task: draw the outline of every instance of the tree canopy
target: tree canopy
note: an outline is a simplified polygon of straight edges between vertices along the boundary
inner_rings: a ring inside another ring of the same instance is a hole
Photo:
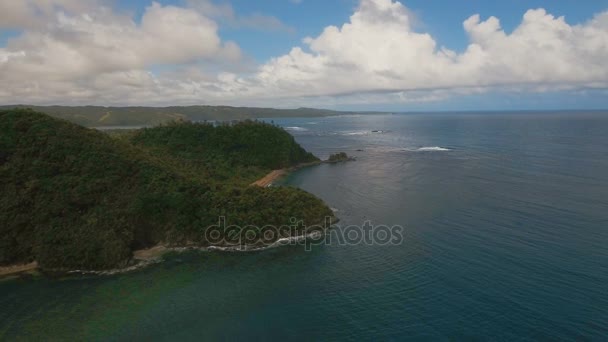
[[[120,267],[130,260],[133,250],[161,243],[172,245],[209,245],[204,233],[207,228],[217,223],[220,216],[226,217],[227,223],[242,226],[289,225],[293,217],[309,225],[321,224],[326,216],[333,216],[332,211],[319,199],[304,191],[289,187],[266,188],[248,187],[249,182],[273,169],[291,166],[317,159],[297,144],[287,132],[270,124],[251,121],[220,125],[185,123],[172,123],[113,136],[29,110],[15,109],[0,112],[0,223],[0,266],[37,260],[41,267],[49,269],[83,269],[96,270]]]

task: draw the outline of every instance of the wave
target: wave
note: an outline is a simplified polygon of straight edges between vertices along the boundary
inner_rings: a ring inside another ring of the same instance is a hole
[[[388,130],[361,130],[359,131],[341,131],[336,133],[339,135],[344,135],[349,136],[362,135],[379,134],[383,134],[391,132]]]
[[[381,147],[374,147],[369,149],[370,151],[382,153],[388,153],[411,152],[440,152],[451,151],[453,150],[448,148],[437,146],[432,146],[415,148],[395,147],[383,146]]]
[[[430,152],[435,151],[451,151],[451,149],[437,146],[434,146],[430,147],[421,147],[416,150],[417,151],[422,151],[420,152],[426,151]]]
[[[295,126],[288,126],[290,127],[285,127],[285,130],[292,131],[307,131],[309,130],[303,127]]]
[[[296,132],[302,135],[327,136],[365,136],[390,133],[390,130],[362,130],[340,131],[325,131],[319,130],[312,128],[308,128],[297,126],[285,126],[284,129],[291,132]]]
[[[327,230],[323,232],[316,231],[305,234],[281,238],[271,244],[265,245],[247,245],[243,246],[239,245],[231,246],[216,246],[200,247],[196,246],[180,247],[173,247],[167,248],[167,252],[171,252],[180,253],[192,251],[207,252],[255,252],[284,246],[297,244],[303,241],[314,238],[316,239],[327,234]],[[137,260],[135,263],[123,268],[101,271],[77,270],[72,270],[65,273],[72,275],[86,275],[109,276],[133,272],[163,262],[162,256],[158,256],[147,260]]]
[[[159,257],[148,260],[139,260],[135,263],[126,267],[102,271],[78,270],[72,270],[65,273],[72,275],[87,275],[110,276],[120,274],[128,273],[142,269],[162,262],[162,258]]]
[[[345,132],[340,132],[337,134],[342,135],[348,136],[365,135],[370,134],[370,131],[343,131]]]

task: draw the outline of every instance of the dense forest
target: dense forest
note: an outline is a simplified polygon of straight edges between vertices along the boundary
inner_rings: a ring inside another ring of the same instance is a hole
[[[224,121],[229,120],[240,120],[260,118],[291,117],[318,117],[348,114],[353,113],[311,108],[284,109],[220,106],[185,106],[163,107],[113,107],[91,106],[76,107],[64,106],[28,106],[19,105],[15,106],[0,106],[0,110],[27,108],[55,117],[60,118],[88,127],[117,126],[149,126],[179,120],[203,121],[210,120]]]
[[[228,225],[282,226],[292,224],[291,218],[302,220],[308,225],[321,224],[326,217],[333,217],[332,211],[319,199],[299,189],[288,187],[263,188],[248,186],[251,181],[274,169],[292,166],[317,159],[298,145],[290,134],[270,124],[250,121],[219,125],[188,123],[171,123],[155,127],[111,135],[26,109],[0,111],[0,223],[0,266],[36,260],[43,269],[63,270],[76,269],[100,270],[124,266],[131,258],[133,250],[155,245],[159,243],[178,246],[190,245],[207,246],[213,243],[204,235],[207,228],[217,223],[220,216],[226,217]]]

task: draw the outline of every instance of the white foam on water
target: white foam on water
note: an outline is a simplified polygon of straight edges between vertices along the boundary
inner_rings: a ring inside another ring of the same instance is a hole
[[[168,247],[166,251],[180,253],[191,251],[210,252],[214,251],[225,252],[253,252],[266,250],[283,246],[296,244],[309,239],[313,238],[317,239],[328,233],[326,232],[314,231],[306,234],[281,238],[271,244],[265,245],[251,245],[219,246],[197,247],[198,246],[182,247]],[[91,275],[108,276],[132,272],[138,270],[163,262],[163,257],[157,257],[149,260],[140,260],[135,264],[122,268],[110,270],[102,271],[76,270],[68,271],[67,274]]]
[[[444,151],[451,151],[451,149],[441,147],[437,146],[433,146],[431,147],[421,147],[416,150],[417,151],[425,151],[430,152],[437,151],[435,152]]]
[[[285,127],[286,130],[291,131],[307,131],[309,130],[303,127],[295,126],[291,126],[289,127]]]
[[[349,132],[340,132],[340,135],[353,136],[362,135],[366,135],[371,133],[368,131],[351,131]]]
[[[384,146],[379,147],[374,147],[369,149],[370,151],[384,153],[410,152],[441,152],[452,151],[451,149],[437,146],[433,146],[414,148],[394,147]]]

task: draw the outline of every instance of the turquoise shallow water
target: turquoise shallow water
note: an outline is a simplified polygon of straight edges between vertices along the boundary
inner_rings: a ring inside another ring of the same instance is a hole
[[[359,158],[356,162],[307,168],[294,173],[285,181],[322,197],[342,220],[337,230],[366,222],[404,226],[404,239],[400,245],[340,245],[335,242],[305,251],[303,246],[290,246],[252,253],[190,253],[171,256],[166,262],[134,273],[107,277],[74,277],[63,279],[35,279],[0,282],[0,339],[73,337],[96,340],[254,339],[345,340],[490,340],[604,340],[608,332],[608,113],[497,113],[358,116],[275,120],[308,149],[323,157],[341,150]]]

